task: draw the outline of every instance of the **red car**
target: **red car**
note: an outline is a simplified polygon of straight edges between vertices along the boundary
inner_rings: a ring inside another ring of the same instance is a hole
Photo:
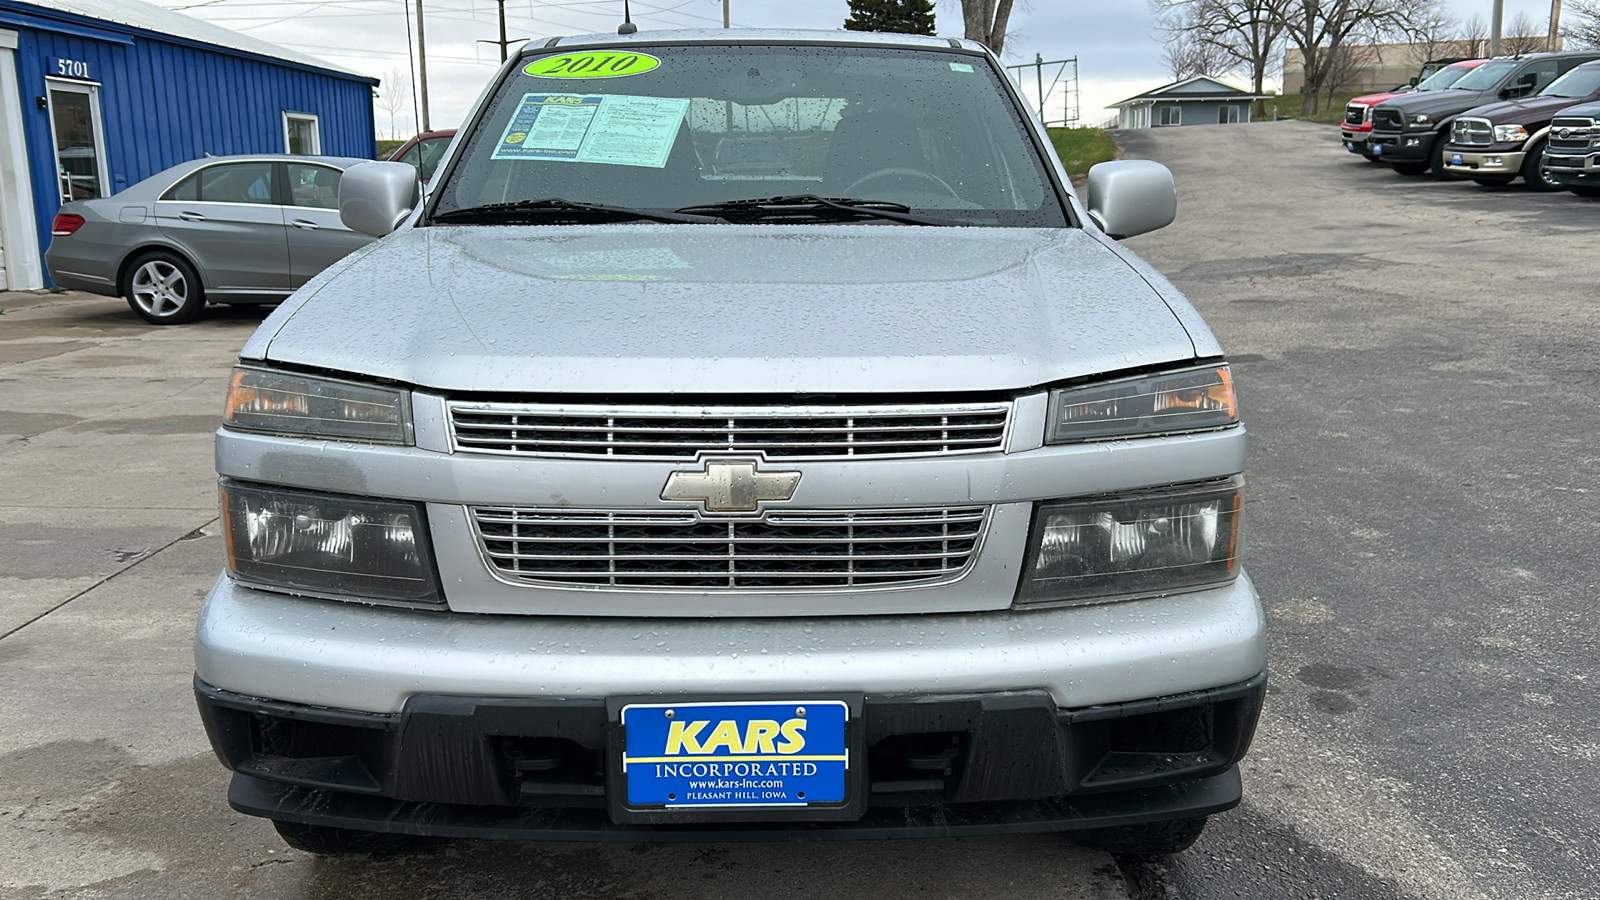
[[[456,129],[448,129],[420,134],[406,142],[391,155],[389,161],[409,163],[418,169],[423,184],[428,184],[456,133]]]
[[[1429,74],[1424,67],[1424,78],[1414,86],[1387,92],[1356,97],[1349,101],[1341,128],[1343,143],[1348,151],[1362,156],[1370,162],[1378,162],[1379,158],[1368,151],[1368,140],[1372,127],[1372,111],[1377,104],[1400,94],[1415,91],[1436,91],[1449,89],[1457,81],[1486,60],[1479,59],[1454,62]]]

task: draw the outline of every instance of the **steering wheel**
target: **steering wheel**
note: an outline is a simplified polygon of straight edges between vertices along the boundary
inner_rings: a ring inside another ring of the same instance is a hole
[[[889,167],[870,172],[858,179],[845,189],[845,193],[852,197],[860,196],[861,187],[877,180],[894,179],[913,179],[931,183],[953,198],[960,199],[958,192],[942,179],[930,172],[904,167]]]

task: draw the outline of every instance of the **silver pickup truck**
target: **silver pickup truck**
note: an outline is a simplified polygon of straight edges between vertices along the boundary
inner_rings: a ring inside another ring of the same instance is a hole
[[[720,31],[599,35],[533,43],[498,71],[423,198],[408,166],[377,162],[349,169],[340,185],[343,221],[381,239],[325,271],[279,307],[242,350],[215,445],[228,558],[197,623],[195,692],[211,742],[233,775],[232,807],[273,821],[291,846],[322,853],[388,851],[425,836],[588,841],[912,837],[1054,830],[1107,850],[1155,854],[1179,851],[1242,795],[1239,771],[1265,692],[1263,613],[1240,562],[1245,434],[1223,350],[1185,298],[1116,239],[1166,226],[1177,211],[1171,173],[1151,161],[1096,166],[1080,203],[1042,128],[990,52],[964,40],[851,33]]]

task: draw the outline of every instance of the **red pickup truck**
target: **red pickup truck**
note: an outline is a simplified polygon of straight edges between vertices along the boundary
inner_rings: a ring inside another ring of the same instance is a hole
[[[1453,61],[1435,69],[1435,62],[1424,66],[1418,80],[1412,85],[1386,92],[1357,97],[1349,101],[1341,128],[1343,143],[1348,151],[1362,156],[1370,162],[1378,162],[1380,158],[1369,151],[1368,141],[1372,128],[1372,110],[1377,104],[1400,94],[1415,91],[1436,91],[1449,89],[1457,81],[1486,60],[1485,59]]]

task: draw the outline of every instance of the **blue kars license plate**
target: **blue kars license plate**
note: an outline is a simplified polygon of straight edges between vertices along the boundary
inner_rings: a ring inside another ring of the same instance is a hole
[[[683,809],[801,807],[844,803],[850,762],[846,737],[850,709],[844,701],[811,699],[802,701],[630,704],[620,711],[625,740],[622,760],[627,805]]]
[[[1451,163],[1455,165],[1464,165],[1464,160],[1463,155],[1459,153],[1451,154]]]
[[[1371,146],[1373,155],[1376,156],[1382,156],[1384,145],[1373,142]]]

